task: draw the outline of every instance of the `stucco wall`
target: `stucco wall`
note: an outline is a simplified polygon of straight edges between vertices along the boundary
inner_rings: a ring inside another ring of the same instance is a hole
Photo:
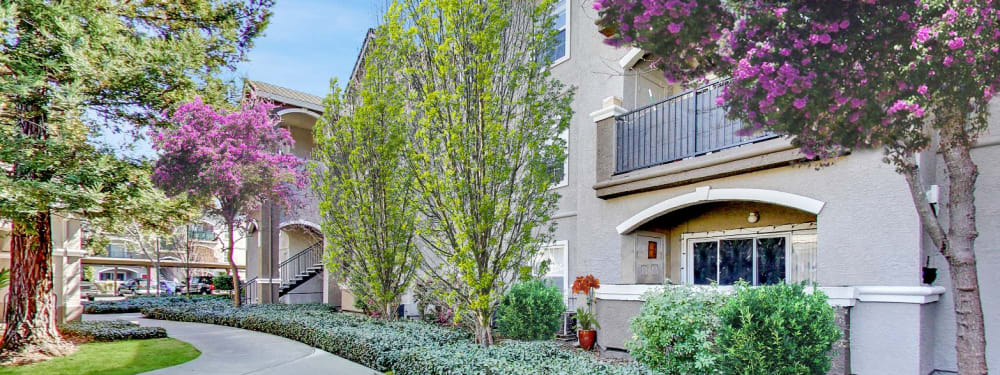
[[[580,202],[577,222],[578,232],[577,241],[590,245],[571,254],[571,263],[584,273],[592,273],[609,283],[621,283],[621,237],[614,228],[633,215],[664,200],[694,191],[696,187],[765,189],[797,194],[826,203],[816,220],[818,225],[818,282],[824,286],[869,285],[919,285],[921,256],[918,223],[905,182],[890,166],[883,163],[881,153],[876,151],[860,151],[837,160],[833,165],[819,169],[803,165],[795,165],[705,181],[695,184],[623,196],[607,200],[592,199]]]
[[[293,289],[278,299],[282,303],[289,304],[312,303],[323,303],[323,279],[322,274],[319,274],[304,283]]]
[[[571,0],[568,7],[569,11],[568,59],[550,68],[555,78],[576,89],[572,104],[573,116],[570,122],[567,177],[568,185],[554,190],[562,196],[555,214],[557,228],[552,240],[566,240],[569,253],[568,277],[572,277],[590,272],[590,262],[600,262],[599,258],[591,260],[573,256],[579,246],[585,244],[577,234],[593,229],[580,226],[578,212],[595,212],[587,206],[594,197],[592,187],[594,180],[594,125],[588,114],[600,108],[603,98],[613,95],[622,96],[624,79],[618,61],[628,51],[608,46],[603,43],[603,38],[594,22],[597,17],[591,1]],[[618,255],[609,251],[603,256],[607,258]]]

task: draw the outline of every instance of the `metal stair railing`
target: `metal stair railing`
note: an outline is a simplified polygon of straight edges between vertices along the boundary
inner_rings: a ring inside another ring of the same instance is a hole
[[[294,286],[298,281],[302,281],[308,277],[311,269],[315,272],[316,266],[322,268],[323,241],[319,241],[304,250],[290,257],[279,264],[279,273],[281,280],[280,288],[284,289],[286,287]],[[296,280],[297,276],[301,279]]]
[[[242,305],[255,304],[260,301],[257,297],[259,290],[256,285],[257,279],[259,278],[255,277],[251,279],[244,282],[239,285],[239,291]]]

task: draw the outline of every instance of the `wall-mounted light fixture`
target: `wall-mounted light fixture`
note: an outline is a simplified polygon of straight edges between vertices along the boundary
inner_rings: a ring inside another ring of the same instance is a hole
[[[747,221],[750,223],[755,223],[759,221],[759,216],[758,212],[750,212],[747,218]]]

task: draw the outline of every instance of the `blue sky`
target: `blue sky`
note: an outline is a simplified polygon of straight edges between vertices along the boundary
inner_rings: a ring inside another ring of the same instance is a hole
[[[329,92],[329,80],[337,77],[342,88],[350,74],[367,31],[377,23],[381,0],[277,0],[271,19],[264,36],[258,39],[248,56],[249,61],[240,64],[234,73],[237,78],[246,78],[271,83],[323,97]],[[98,138],[99,142],[117,149],[121,155],[142,158],[152,158],[156,155],[146,140],[136,141],[126,134],[115,134],[108,131]]]
[[[323,97],[328,92],[330,78],[338,78],[342,85],[349,75],[355,61],[367,29],[374,26],[378,18],[379,1],[367,0],[277,0],[272,17],[263,37],[257,40],[249,56],[249,61],[242,64],[236,72],[239,76],[287,87]]]

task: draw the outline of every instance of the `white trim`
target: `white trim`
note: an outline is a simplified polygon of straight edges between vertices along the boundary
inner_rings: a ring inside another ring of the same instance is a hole
[[[552,241],[542,246],[542,250],[545,251],[552,248],[561,248],[562,254],[562,263],[563,269],[561,274],[548,273],[542,277],[563,277],[563,285],[564,303],[568,303],[568,300],[571,294],[569,287],[569,270],[568,255],[569,249],[567,240],[555,240],[557,241]]]
[[[282,230],[290,226],[295,225],[299,225],[307,227],[314,230],[319,234],[322,235],[322,231],[321,227],[317,224],[307,220],[296,219],[298,220],[293,220],[285,222],[279,224],[279,230]]]
[[[635,65],[643,56],[645,53],[642,49],[633,47],[619,60],[619,65],[624,69],[628,69]]]
[[[593,121],[596,122],[609,118],[624,114],[629,111],[624,108],[617,105],[611,105],[613,106],[608,106],[593,112],[589,114]]]
[[[569,159],[570,145],[569,140],[570,128],[568,127],[557,135],[557,137],[562,140],[564,145],[563,150],[564,150],[563,173],[561,180],[555,183],[548,188],[550,190],[568,186],[569,165],[570,157]],[[545,145],[550,145],[553,143],[547,140]],[[555,117],[561,121],[561,116]]]
[[[577,216],[577,212],[576,211],[572,211],[570,212],[563,212],[552,215],[550,219],[555,220],[571,217]]]
[[[257,278],[255,281],[256,284],[279,284],[282,282],[280,278],[275,278],[271,279],[265,278]]]
[[[681,240],[718,237],[736,236],[762,234],[778,232],[786,232],[793,231],[817,229],[818,227],[815,222],[808,222],[810,223],[790,224],[774,226],[774,225],[769,226],[753,227],[715,231],[704,232],[686,233],[681,233]]]
[[[946,288],[939,286],[856,286],[859,295],[858,300],[862,302],[910,303],[919,304],[924,304],[939,301],[940,295],[946,292]]]
[[[597,299],[612,300],[635,301],[643,301],[642,296],[646,293],[652,291],[660,291],[665,287],[662,285],[628,284],[602,284],[599,289],[595,290],[595,296]]]
[[[570,0],[556,0],[557,7],[561,4],[563,4],[565,11],[565,24],[563,28],[565,32],[564,42],[565,50],[565,54],[559,58],[551,62],[549,66],[550,69],[570,59],[571,30],[571,7]]]
[[[632,232],[640,226],[656,218],[673,211],[698,204],[720,201],[751,201],[775,204],[797,209],[818,215],[826,203],[814,199],[794,194],[771,190],[738,188],[712,189],[708,186],[698,188],[693,192],[671,198],[650,207],[640,212],[621,223],[615,228],[619,234],[626,234]]]
[[[866,303],[892,303],[925,304],[935,302],[940,299],[940,295],[946,292],[946,288],[939,286],[846,286],[842,287],[816,287],[829,297],[827,301],[830,306],[849,307],[856,306],[859,302]],[[642,297],[646,292],[663,290],[664,285],[618,284],[604,284],[595,293],[596,299],[626,301],[645,301]],[[717,288],[721,290],[732,290],[732,286],[685,286],[697,288]],[[806,288],[807,293],[812,293],[814,288]]]
[[[280,117],[286,115],[286,114],[299,113],[305,114],[317,119],[319,118],[319,114],[309,110],[301,108],[288,108],[276,112],[276,115]]]

